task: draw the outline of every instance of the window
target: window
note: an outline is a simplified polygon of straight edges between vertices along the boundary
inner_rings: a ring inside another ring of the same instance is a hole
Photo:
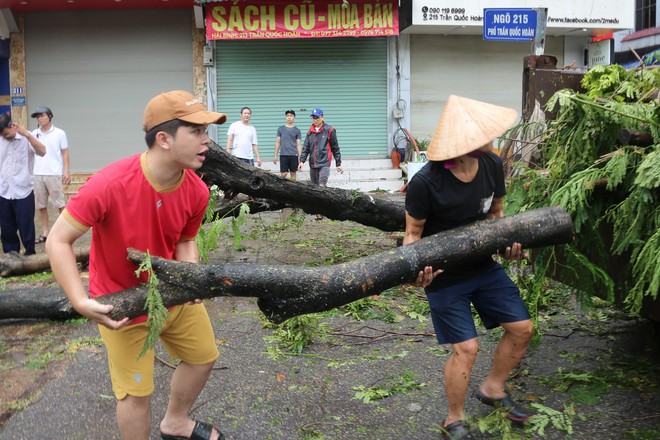
[[[636,0],[635,17],[635,30],[637,31],[645,29],[650,28],[656,27],[656,0]]]

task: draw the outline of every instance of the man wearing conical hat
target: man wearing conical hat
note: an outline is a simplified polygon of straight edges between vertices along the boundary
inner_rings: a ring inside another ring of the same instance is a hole
[[[437,337],[440,344],[452,344],[452,354],[444,368],[445,387],[448,403],[448,413],[443,425],[443,434],[446,439],[471,438],[464,410],[470,375],[478,352],[478,340],[470,305],[475,307],[486,329],[502,326],[504,333],[495,351],[491,369],[475,391],[476,398],[484,404],[508,409],[507,418],[520,422],[529,418],[530,413],[510,397],[504,384],[510,372],[519,362],[526,350],[533,333],[532,321],[518,289],[499,263],[488,257],[466,265],[450,267],[440,270],[427,267],[419,275],[415,285],[425,288]],[[491,151],[493,141],[507,130],[516,120],[517,114],[514,110],[458,96],[450,96],[427,150],[428,163],[410,180],[406,196],[406,228],[404,244],[409,244],[423,237],[489,218],[503,217],[503,199],[506,193],[503,166],[500,157]],[[520,243],[514,243],[505,250],[504,258],[517,259],[523,255]]]

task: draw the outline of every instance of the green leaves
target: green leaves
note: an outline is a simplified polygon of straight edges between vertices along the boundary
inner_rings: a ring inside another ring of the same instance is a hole
[[[138,358],[139,359],[150,350],[153,350],[161,332],[164,326],[164,322],[170,317],[168,310],[164,307],[162,298],[157,288],[159,281],[153,270],[149,251],[147,250],[145,259],[140,265],[135,273],[137,277],[143,272],[147,272],[148,276],[148,290],[145,304],[145,308],[148,312],[147,324],[149,328],[149,332]]]
[[[660,107],[657,100],[644,100],[660,87],[660,69],[627,70],[618,65],[593,67],[582,79],[585,94],[566,89],[558,92],[548,101],[547,109],[556,112],[556,118],[546,122],[547,128],[539,140],[540,158],[525,174],[509,182],[506,212],[552,205],[563,206],[572,216],[576,234],[575,242],[560,251],[561,270],[563,274],[570,273],[571,284],[588,293],[605,286],[610,298],[618,290],[630,312],[639,313],[644,295],[656,296],[660,284],[658,239],[654,235],[660,228],[659,188],[660,184]],[[650,133],[654,143],[649,146],[617,145],[617,135],[621,129]],[[617,267],[616,286],[606,273],[613,265]],[[596,287],[588,282],[600,280]]]
[[[356,393],[352,399],[361,400],[366,404],[382,399],[395,394],[406,394],[414,390],[421,389],[428,384],[415,381],[415,373],[409,370],[405,370],[396,376],[391,376],[386,379],[387,384],[378,386],[366,387],[361,385],[352,387]]]

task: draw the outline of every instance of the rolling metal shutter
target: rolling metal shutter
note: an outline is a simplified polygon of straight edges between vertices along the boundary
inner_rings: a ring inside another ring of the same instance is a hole
[[[218,110],[228,115],[228,124],[240,119],[240,109],[245,106],[252,109],[252,123],[257,130],[260,154],[265,161],[273,157],[277,129],[285,122],[284,111],[292,107],[297,113],[296,123],[304,137],[311,123],[310,112],[315,106],[323,109],[326,122],[335,128],[343,158],[364,158],[385,157],[387,153],[387,52],[385,38],[256,40],[250,41],[216,41],[216,56]],[[218,137],[221,146],[226,142],[226,128],[221,128]]]
[[[523,59],[531,50],[528,42],[506,42],[484,41],[481,36],[448,36],[411,34],[411,131],[414,137],[419,139],[430,138],[434,132],[439,120],[449,94],[462,96],[516,109],[520,116],[522,101],[522,89]],[[545,52],[551,54],[563,54],[563,38],[547,38]]]
[[[46,12],[25,13],[25,32],[28,114],[41,105],[49,106],[54,112],[53,124],[65,130],[69,139],[71,168],[72,172],[93,172],[120,158],[146,150],[142,125],[144,108],[149,99],[161,92],[176,89],[192,90],[192,9],[182,9],[107,11]],[[37,128],[35,120],[29,119],[29,129]]]

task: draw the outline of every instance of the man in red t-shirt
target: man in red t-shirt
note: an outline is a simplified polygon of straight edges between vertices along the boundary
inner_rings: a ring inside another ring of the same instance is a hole
[[[129,288],[147,280],[135,276],[136,266],[127,260],[127,249],[132,247],[160,257],[197,263],[199,255],[194,239],[201,224],[209,196],[209,189],[193,171],[201,167],[207,153],[210,140],[205,130],[208,124],[222,124],[227,120],[224,114],[207,111],[195,97],[185,91],[172,91],[155,96],[145,107],[143,126],[148,150],[109,165],[93,175],[70,201],[51,229],[46,246],[54,275],[73,306],[80,314],[97,323],[107,351],[113,390],[117,399],[117,421],[123,439],[148,439],[150,431],[150,396],[154,390],[153,371],[155,355],[153,349],[138,359],[149,331],[145,316],[130,320],[115,321],[108,316],[113,306],[100,304],[93,298]],[[181,360],[172,378],[169,404],[165,416],[159,426],[162,440],[186,438],[223,439],[223,435],[210,424],[189,419],[188,415],[194,402],[206,383],[218,354],[212,327],[203,303],[173,306],[160,337],[171,357]],[[89,267],[89,297],[86,292],[76,265],[73,243],[92,227]]]

